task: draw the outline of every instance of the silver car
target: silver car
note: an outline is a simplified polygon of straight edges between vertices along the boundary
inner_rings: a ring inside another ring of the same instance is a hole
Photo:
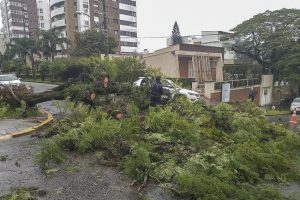
[[[295,98],[291,104],[290,111],[292,112],[296,110],[298,112],[300,112],[300,96],[299,98]]]

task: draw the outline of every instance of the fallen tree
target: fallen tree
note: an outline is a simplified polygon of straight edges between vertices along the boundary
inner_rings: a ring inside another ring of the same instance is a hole
[[[98,96],[106,96],[112,94],[130,94],[132,89],[131,85],[127,84],[122,84],[112,83],[105,86],[101,84],[85,83],[65,83],[67,84],[60,85],[56,87],[51,90],[40,93],[33,93],[33,89],[29,88],[24,85],[18,87],[14,86],[10,86],[1,84],[0,87],[0,96],[1,102],[5,103],[13,107],[20,107],[23,100],[28,107],[33,107],[40,103],[49,101],[54,100],[63,100],[70,96],[71,100],[80,101],[87,104],[92,104],[94,99],[91,99],[91,95]]]

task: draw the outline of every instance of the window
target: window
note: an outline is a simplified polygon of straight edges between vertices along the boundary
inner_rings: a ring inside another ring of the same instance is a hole
[[[119,34],[119,31],[118,30],[114,30],[114,34],[117,35]]]
[[[41,28],[44,28],[44,23],[42,23],[40,24]]]
[[[195,78],[195,73],[194,68],[192,62],[192,60],[188,60],[188,78]]]
[[[114,24],[119,24],[119,20],[117,19],[113,19]]]
[[[40,13],[43,14],[43,9],[40,9]]]
[[[40,20],[44,20],[44,17],[42,16],[40,16]]]

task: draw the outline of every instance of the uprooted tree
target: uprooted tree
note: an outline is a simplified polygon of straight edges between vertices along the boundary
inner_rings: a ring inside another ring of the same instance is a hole
[[[117,59],[113,60],[103,59],[96,57],[89,58],[85,58],[75,59],[71,61],[69,60],[63,60],[64,64],[64,67],[61,73],[61,77],[55,77],[64,82],[62,84],[56,87],[51,90],[40,93],[33,93],[32,88],[28,88],[24,85],[20,87],[3,85],[0,85],[0,97],[1,101],[13,107],[20,107],[23,100],[28,107],[34,107],[36,104],[52,100],[62,100],[68,97],[75,101],[80,101],[89,104],[93,104],[93,100],[90,95],[94,94],[97,96],[107,96],[111,94],[131,94],[132,87],[131,83],[141,76],[145,76],[146,72],[146,65],[135,58]]]

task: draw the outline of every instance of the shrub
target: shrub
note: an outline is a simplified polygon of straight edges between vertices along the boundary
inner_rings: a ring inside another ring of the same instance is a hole
[[[151,162],[149,148],[151,147],[141,144],[137,144],[132,150],[131,155],[127,156],[124,163],[124,170],[127,175],[133,179],[141,183],[144,181],[144,180],[148,175],[152,169],[152,164]]]
[[[59,147],[57,143],[51,140],[48,139],[44,141],[41,146],[41,151],[38,155],[38,161],[37,159],[39,166],[43,169],[48,169],[51,165],[52,161],[53,162],[58,164],[62,162],[65,158],[60,147]]]

